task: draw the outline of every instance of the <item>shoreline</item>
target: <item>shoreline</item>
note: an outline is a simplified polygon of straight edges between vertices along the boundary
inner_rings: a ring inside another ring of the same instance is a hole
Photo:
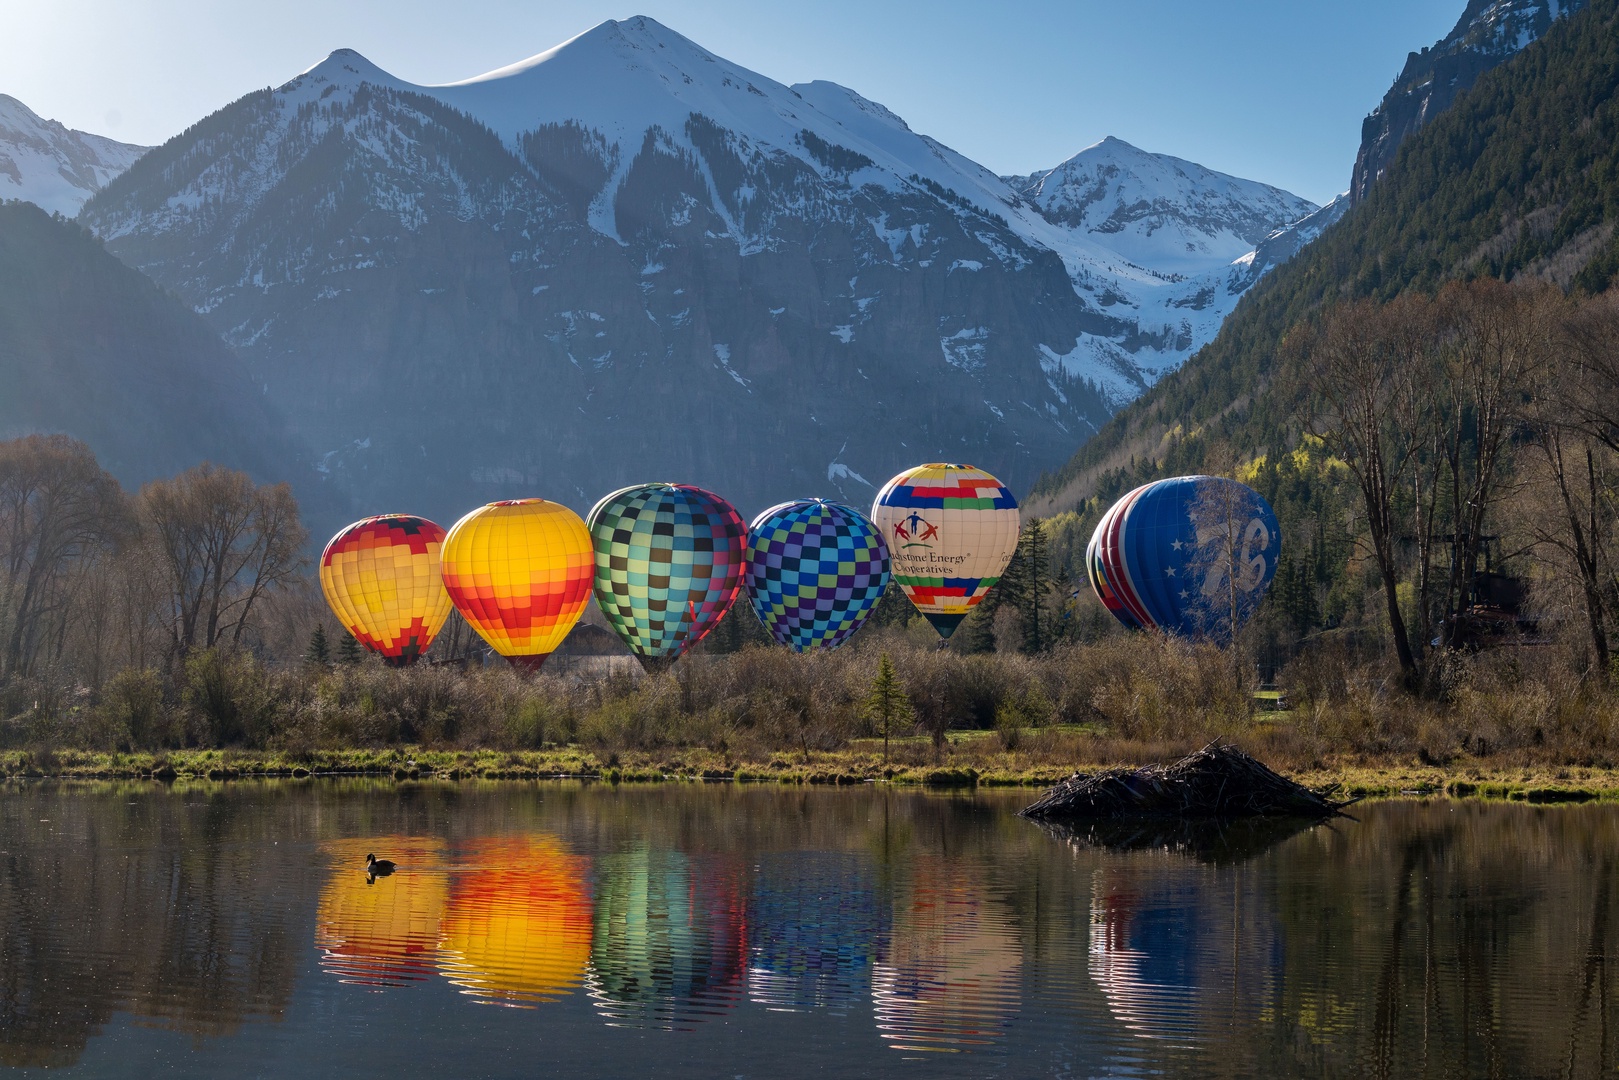
[[[776,754],[766,761],[732,762],[709,750],[599,756],[576,746],[538,751],[446,750],[405,748],[304,751],[188,750],[160,752],[12,751],[0,753],[0,780],[150,780],[155,782],[272,779],[364,778],[404,781],[530,781],[570,779],[610,783],[734,782],[834,786],[879,782],[902,786],[950,789],[1047,788],[1076,772],[1095,772],[1124,762],[1064,764],[1020,762],[1010,753],[967,762],[883,762],[880,756],[859,751]],[[1324,764],[1301,770],[1277,770],[1316,790],[1335,785],[1340,793],[1360,798],[1441,797],[1547,804],[1619,801],[1619,768],[1595,766],[1522,765],[1472,759],[1443,766],[1395,762]]]

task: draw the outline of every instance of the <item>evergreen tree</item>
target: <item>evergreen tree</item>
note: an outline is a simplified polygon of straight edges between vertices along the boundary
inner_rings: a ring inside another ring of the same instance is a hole
[[[1042,519],[1035,518],[1028,521],[1021,530],[1016,551],[1001,580],[998,590],[1003,592],[1003,602],[1010,603],[1018,613],[1022,631],[1024,653],[1044,652],[1054,638],[1051,616],[1044,609],[1052,581],[1049,551]]]
[[[364,658],[364,649],[352,634],[345,633],[338,649],[338,663],[346,665],[358,665]]]
[[[863,710],[864,716],[878,723],[882,729],[884,762],[888,762],[890,734],[895,723],[909,721],[914,715],[914,710],[904,687],[897,677],[888,653],[884,652],[880,657],[877,673],[871,685]]]
[[[323,624],[317,623],[310,636],[304,659],[307,663],[325,666],[330,662],[329,647],[326,633]]]

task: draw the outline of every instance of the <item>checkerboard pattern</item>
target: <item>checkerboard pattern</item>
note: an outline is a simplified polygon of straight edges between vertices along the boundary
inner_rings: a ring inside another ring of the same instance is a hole
[[[386,665],[406,667],[427,650],[449,616],[451,602],[440,578],[440,556],[445,530],[428,519],[407,515],[385,515],[366,518],[345,527],[327,544],[320,559],[319,576],[324,597],[342,624],[364,647],[380,655]]]
[[[860,628],[882,596],[890,576],[888,549],[882,537],[864,516],[846,506],[817,499],[782,504],[760,513],[749,529],[744,583],[756,615],[777,641],[800,653],[812,648],[835,648]]]
[[[595,553],[594,587],[598,605],[616,632],[637,655],[649,661],[674,660],[691,648],[724,616],[736,597],[743,573],[745,528],[738,512],[725,499],[694,486],[662,483],[630,487],[607,495],[592,509],[587,522]]]

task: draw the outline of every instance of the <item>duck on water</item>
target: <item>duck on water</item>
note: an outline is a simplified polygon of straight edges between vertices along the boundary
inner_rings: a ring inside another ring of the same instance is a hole
[[[383,877],[393,874],[396,869],[396,865],[393,861],[385,859],[378,860],[373,852],[366,855],[366,872],[368,879],[373,880],[378,877]]]

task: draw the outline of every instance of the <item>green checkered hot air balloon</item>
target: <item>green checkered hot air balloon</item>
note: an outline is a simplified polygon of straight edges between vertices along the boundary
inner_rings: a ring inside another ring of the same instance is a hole
[[[696,644],[722,618],[735,599],[742,579],[746,530],[739,513],[725,499],[695,486],[661,483],[626,487],[601,499],[586,519],[595,552],[594,589],[597,603],[613,628],[650,671],[664,669]]]

